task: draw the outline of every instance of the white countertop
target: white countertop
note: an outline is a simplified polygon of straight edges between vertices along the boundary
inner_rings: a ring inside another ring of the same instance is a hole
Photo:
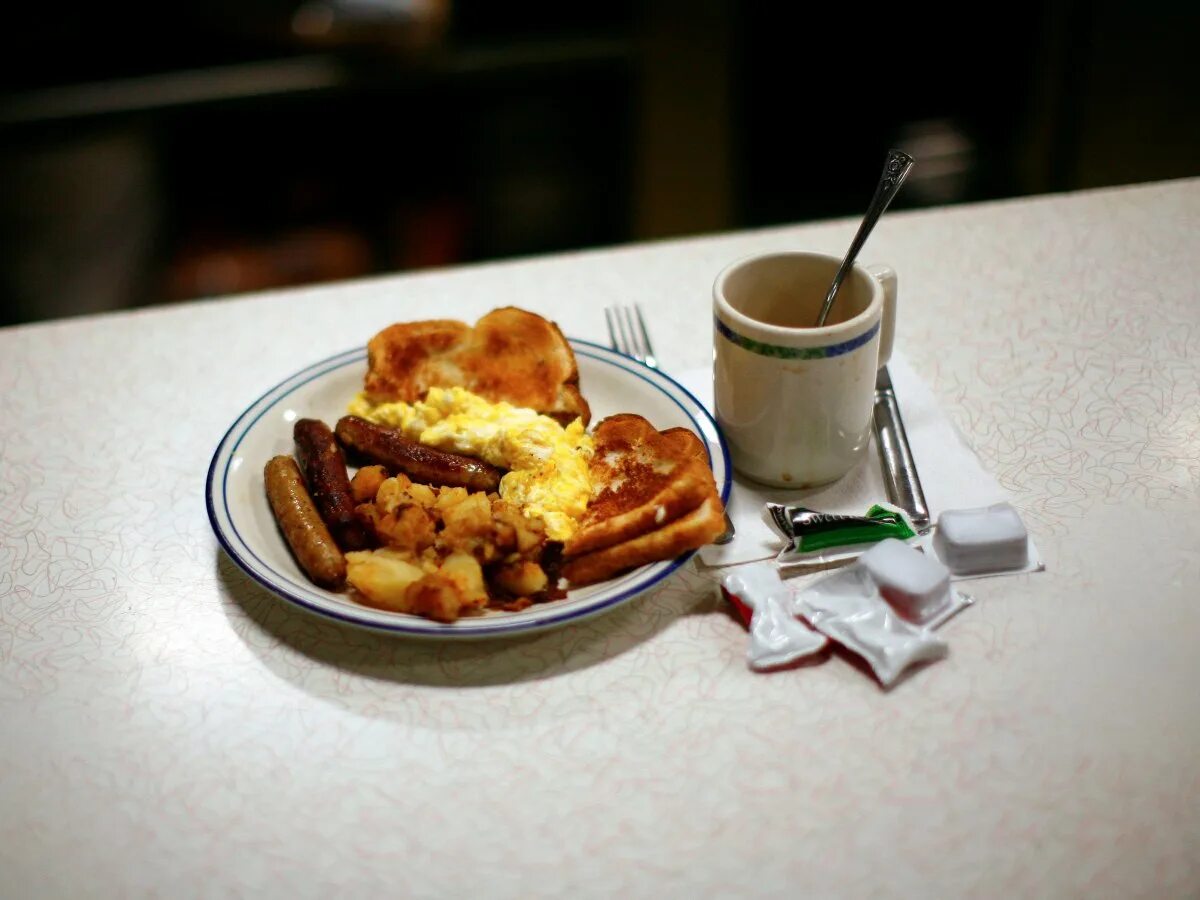
[[[787,247],[842,253],[855,225],[847,221],[612,249],[0,330],[0,869],[8,896],[217,895],[551,896],[840,895],[1197,895],[1200,876],[1200,179],[1134,188],[886,216],[863,255],[900,272],[898,344],[1025,515],[1049,572],[973,583],[977,604],[942,629],[952,654],[886,693],[840,656],[818,666],[761,677],[744,666],[745,633],[715,599],[712,579],[692,569],[617,611],[553,633],[506,643],[419,645],[331,624],[292,608],[247,580],[218,549],[203,506],[205,468],[226,427],[263,390],[312,361],[359,344],[388,322],[451,315],[470,320],[498,305],[517,304],[555,318],[568,335],[603,340],[605,304],[642,302],[666,372],[703,365],[711,352],[710,284],[720,267],[743,254]]]

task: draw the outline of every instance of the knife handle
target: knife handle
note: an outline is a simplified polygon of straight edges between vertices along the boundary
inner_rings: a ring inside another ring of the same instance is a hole
[[[930,525],[930,516],[895,395],[891,388],[876,388],[874,405],[874,431],[880,455],[882,474],[889,500],[909,513],[913,524],[920,532]]]

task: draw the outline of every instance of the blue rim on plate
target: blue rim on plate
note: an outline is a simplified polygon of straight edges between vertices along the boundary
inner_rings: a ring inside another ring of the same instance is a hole
[[[214,533],[227,555],[253,580],[284,599],[308,611],[355,626],[411,637],[468,639],[530,633],[582,620],[617,606],[655,587],[678,569],[695,553],[691,551],[671,560],[648,564],[602,584],[582,589],[588,596],[565,599],[535,606],[518,613],[493,613],[448,624],[360,605],[342,595],[315,587],[300,575],[290,575],[263,558],[263,552],[289,553],[279,531],[269,534],[270,547],[243,534],[238,524],[252,525],[250,512],[237,502],[253,502],[269,513],[264,493],[260,490],[252,501],[231,501],[229,484],[244,462],[261,484],[261,468],[267,460],[239,456],[238,450],[267,413],[279,411],[293,393],[322,379],[337,377],[353,366],[360,377],[366,358],[365,348],[357,348],[321,360],[292,375],[261,395],[231,425],[213,454],[206,478],[206,508]],[[687,389],[663,373],[601,345],[577,339],[569,339],[582,369],[600,366],[629,379],[632,391],[649,391],[652,398],[664,397],[674,404],[705,443],[724,503],[728,501],[733,471],[725,438],[711,415]]]

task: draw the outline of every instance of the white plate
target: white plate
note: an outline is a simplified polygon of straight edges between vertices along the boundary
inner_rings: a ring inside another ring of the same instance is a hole
[[[348,401],[361,388],[366,362],[366,349],[355,349],[311,365],[268,391],[239,416],[218,446],[209,469],[206,488],[208,513],[215,533],[229,556],[252,578],[281,597],[305,609],[354,625],[405,635],[436,638],[473,638],[528,633],[583,619],[622,604],[655,586],[686,562],[691,552],[672,560],[647,565],[605,582],[570,591],[565,599],[532,606],[519,612],[494,611],[445,624],[406,614],[377,610],[355,603],[349,595],[323,590],[311,584],[295,562],[275,523],[263,487],[263,467],[272,456],[293,452],[292,424],[297,418],[314,417],[332,424],[345,413]],[[571,339],[580,372],[582,390],[591,407],[593,423],[619,411],[641,414],[660,430],[678,426],[689,427],[704,439],[723,502],[728,500],[732,470],[725,441],[716,423],[695,397],[671,378],[602,346]]]

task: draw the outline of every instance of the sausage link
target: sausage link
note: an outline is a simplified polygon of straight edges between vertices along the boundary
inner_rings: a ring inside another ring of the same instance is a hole
[[[344,584],[346,573],[346,561],[321,518],[305,486],[299,468],[291,456],[281,455],[273,458],[265,465],[264,474],[267,495],[271,508],[289,546],[298,562],[313,582],[322,587],[336,589]]]
[[[492,492],[498,490],[501,474],[500,470],[482,461],[432,448],[404,438],[398,430],[378,425],[356,416],[345,416],[336,423],[336,437],[342,444],[374,462],[407,475],[415,481],[432,485],[461,486],[473,491]]]
[[[356,516],[355,507],[344,456],[331,430],[324,422],[313,419],[300,419],[294,424],[293,435],[296,446],[296,458],[317,509],[339,548],[344,551],[364,550],[369,544],[368,532]]]

